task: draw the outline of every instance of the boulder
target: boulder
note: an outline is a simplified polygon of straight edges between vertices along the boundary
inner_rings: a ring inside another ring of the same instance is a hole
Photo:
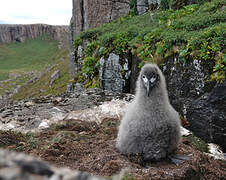
[[[51,76],[50,82],[50,86],[52,86],[55,81],[60,78],[61,74],[59,70],[56,70]]]
[[[115,91],[118,92],[128,92],[129,88],[129,81],[131,72],[129,69],[129,63],[127,58],[122,58],[118,55],[114,53],[110,53],[108,58],[106,58],[102,57],[100,60],[100,81],[102,89]]]

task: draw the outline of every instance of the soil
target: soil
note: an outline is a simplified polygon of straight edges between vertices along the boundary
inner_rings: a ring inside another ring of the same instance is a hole
[[[150,162],[144,162],[138,157],[134,156],[128,157],[120,154],[115,146],[119,122],[119,119],[106,119],[99,125],[94,122],[89,122],[71,119],[72,120],[63,121],[42,132],[25,134],[12,132],[13,131],[0,131],[0,146],[12,150],[20,151],[37,156],[46,161],[58,167],[69,167],[76,170],[85,171],[97,175],[108,177],[120,173],[121,170],[127,168],[127,172],[124,179],[205,179],[225,179],[226,175],[226,165],[225,161],[216,160],[193,148],[189,139],[183,138],[176,153],[186,155],[192,154],[192,159],[177,165],[165,160],[156,163]]]

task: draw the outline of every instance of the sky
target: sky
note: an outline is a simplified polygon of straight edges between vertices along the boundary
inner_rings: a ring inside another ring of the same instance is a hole
[[[70,19],[72,15],[72,0],[0,0],[0,24],[29,24],[40,23],[54,25],[69,25]]]

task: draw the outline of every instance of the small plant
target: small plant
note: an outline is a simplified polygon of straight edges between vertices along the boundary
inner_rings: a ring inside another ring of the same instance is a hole
[[[130,0],[130,4],[129,2],[130,8],[130,13],[128,13],[132,16],[134,16],[138,15],[137,4],[137,0]]]
[[[33,149],[38,147],[38,141],[36,137],[31,133],[29,133],[25,136],[27,136],[27,144],[29,148]]]
[[[86,74],[87,78],[91,79],[95,77],[95,76],[99,74],[99,68],[100,64],[98,60],[94,57],[91,57],[89,56],[85,58],[83,62],[83,67],[82,69],[85,74]]]

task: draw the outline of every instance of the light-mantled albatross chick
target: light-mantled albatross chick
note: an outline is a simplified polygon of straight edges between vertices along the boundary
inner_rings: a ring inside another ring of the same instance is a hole
[[[133,154],[141,156],[143,160],[148,161],[157,161],[164,158],[173,156],[169,156],[174,153],[177,148],[181,136],[180,129],[180,122],[179,115],[171,105],[168,98],[168,95],[164,76],[161,71],[156,64],[146,64],[141,70],[140,74],[137,81],[135,98],[131,104],[129,104],[120,125],[116,145],[117,149],[123,154],[127,155],[131,155]],[[181,159],[184,160],[184,156],[182,158],[174,156],[176,158],[171,158],[176,163],[180,162]]]

